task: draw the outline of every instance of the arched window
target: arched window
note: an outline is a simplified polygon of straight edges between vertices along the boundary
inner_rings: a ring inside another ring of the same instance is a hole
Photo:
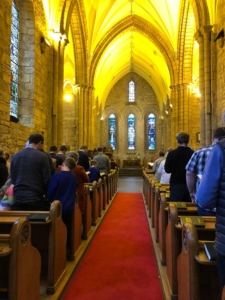
[[[18,83],[19,61],[19,15],[15,0],[13,0],[12,3],[12,7],[11,11],[12,15],[11,34],[11,40],[10,51],[11,49],[10,58],[11,61],[10,66],[10,73],[11,77],[10,90],[10,116],[12,121],[18,121]]]
[[[155,125],[155,118],[154,114],[149,114],[147,121],[147,144],[148,150],[155,150],[156,148],[156,142]]]
[[[135,141],[136,137],[135,126],[135,116],[132,114],[131,113],[128,117],[128,150],[135,150]]]
[[[108,144],[112,146],[113,150],[117,149],[116,148],[116,135],[117,131],[116,124],[116,118],[114,114],[111,114],[108,119]]]
[[[135,102],[135,83],[132,81],[130,81],[129,84],[129,102]]]

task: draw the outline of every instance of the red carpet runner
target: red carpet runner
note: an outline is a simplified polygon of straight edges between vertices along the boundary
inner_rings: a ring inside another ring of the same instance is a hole
[[[129,300],[162,300],[163,298],[159,280],[157,270],[145,209],[141,194],[129,193],[118,193],[107,214],[94,238],[73,279],[65,295],[64,300],[78,299],[79,300]]]

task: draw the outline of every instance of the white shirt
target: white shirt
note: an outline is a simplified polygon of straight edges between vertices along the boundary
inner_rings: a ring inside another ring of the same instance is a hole
[[[157,172],[160,177],[160,183],[164,184],[168,184],[169,183],[171,174],[169,174],[165,172],[165,167],[164,169],[165,161],[167,160],[163,160],[160,164],[160,165]]]

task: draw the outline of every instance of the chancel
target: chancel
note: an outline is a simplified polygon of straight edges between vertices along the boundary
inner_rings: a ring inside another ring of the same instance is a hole
[[[114,299],[148,299],[152,293],[154,299],[171,298],[177,299],[179,291],[177,279],[171,291],[171,274],[163,273],[160,256],[156,250],[153,225],[157,227],[159,223],[149,222],[151,230],[144,231],[148,236],[143,245],[149,247],[155,276],[154,285],[158,287],[157,292],[146,276],[146,286],[151,286],[153,292],[139,289],[142,285],[141,280],[135,287],[135,271],[140,265],[142,270],[148,269],[149,265],[138,259],[143,256],[136,247],[128,262],[124,262],[133,245],[120,247],[134,229],[131,225],[140,224],[143,230],[146,211],[142,211],[139,195],[129,198],[126,193],[142,194],[148,217],[157,220],[160,213],[159,196],[164,193],[159,182],[152,179],[152,167],[160,151],[166,152],[165,159],[169,157],[167,152],[178,149],[176,138],[178,133],[185,132],[190,137],[187,147],[196,150],[212,145],[212,134],[217,127],[225,127],[225,86],[224,82],[225,56],[224,46],[225,0],[159,0],[155,1],[139,0],[120,0],[116,1],[94,0],[8,0],[0,5],[1,20],[0,25],[0,153],[0,174],[12,175],[13,157],[27,149],[33,149],[28,140],[31,134],[41,134],[42,140],[36,144],[46,157],[42,161],[48,161],[52,174],[64,170],[63,161],[70,152],[76,152],[85,145],[84,157],[87,165],[97,153],[97,148],[102,148],[104,154],[118,166],[94,184],[89,183],[83,165],[76,164],[85,179],[82,195],[85,199],[82,214],[77,206],[78,199],[74,200],[74,209],[70,216],[72,228],[69,241],[62,239],[62,253],[66,255],[57,264],[53,264],[54,248],[52,256],[41,251],[41,245],[36,245],[41,257],[41,282],[41,299],[71,299],[73,292],[65,296],[70,282],[93,240],[97,240],[98,227],[109,215],[112,227],[106,234],[110,235],[117,225],[117,234],[111,239],[120,241],[109,250],[110,239],[98,246],[114,256],[118,251],[121,260],[115,266],[128,267],[117,273],[118,279],[112,278],[109,273],[93,284],[97,287],[100,283],[108,287],[89,291],[90,299],[107,299],[106,295]],[[65,232],[58,205],[58,214],[55,209],[49,210],[50,218],[45,225],[32,225],[32,232],[38,241],[40,228],[46,228],[43,238],[45,251],[49,250],[46,241],[51,240],[50,231],[56,238],[57,232]],[[117,218],[124,209],[123,218],[129,218],[125,232],[120,236],[121,228],[108,213],[113,207],[113,201],[119,201],[122,208],[112,213]],[[10,228],[18,228],[15,213],[8,225],[1,226],[6,232],[0,232],[0,244],[5,241],[2,235],[7,234],[7,246],[5,250],[10,258],[10,237],[15,236]],[[0,299],[2,290],[7,292],[10,271],[4,279],[4,286],[0,286]],[[145,235],[141,233],[134,236],[134,248]],[[92,264],[101,263],[105,259],[94,254]],[[91,280],[84,284],[85,279],[81,284],[84,289],[85,298]],[[169,209],[167,203],[161,212],[163,221]],[[178,228],[179,235],[186,233],[193,228]],[[166,242],[162,242],[164,265],[165,261]],[[19,191],[13,187],[19,180],[10,183],[11,191]],[[85,274],[95,275],[93,270],[86,269]],[[60,281],[52,280],[51,274],[56,274]],[[123,274],[129,274],[130,283],[123,278]],[[142,213],[141,217],[133,209],[133,205]],[[106,271],[101,264],[98,275]],[[0,207],[6,210],[4,202],[1,198]],[[63,154],[56,152],[61,148],[66,149]],[[176,251],[181,251],[181,239]],[[12,159],[5,160],[7,152]],[[199,237],[198,244],[202,243],[203,237]],[[80,295],[74,293],[74,298],[79,299]],[[9,186],[3,185],[5,193]],[[46,186],[40,193],[42,198]],[[66,259],[69,267],[64,268]],[[31,187],[32,194],[37,188]],[[15,277],[19,274],[16,266]],[[26,240],[33,242],[32,236]],[[123,247],[127,248],[123,257]],[[8,261],[3,264],[8,269]],[[165,233],[160,227],[164,239]],[[58,159],[53,159],[49,152]],[[24,183],[24,194],[27,188]],[[57,247],[61,248],[58,239]]]

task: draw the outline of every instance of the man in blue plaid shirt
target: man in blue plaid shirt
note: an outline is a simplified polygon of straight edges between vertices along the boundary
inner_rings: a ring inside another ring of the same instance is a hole
[[[187,185],[192,201],[192,202],[196,202],[196,197],[195,199],[196,192],[198,189],[204,169],[210,154],[214,146],[217,142],[219,140],[225,137],[225,130],[223,127],[219,127],[214,131],[213,136],[213,141],[212,145],[208,146],[209,147],[202,148],[194,152],[191,158],[186,166],[186,179]],[[215,216],[216,212],[216,207],[212,210],[208,210],[204,209],[198,205],[198,211],[199,215],[211,216]]]

